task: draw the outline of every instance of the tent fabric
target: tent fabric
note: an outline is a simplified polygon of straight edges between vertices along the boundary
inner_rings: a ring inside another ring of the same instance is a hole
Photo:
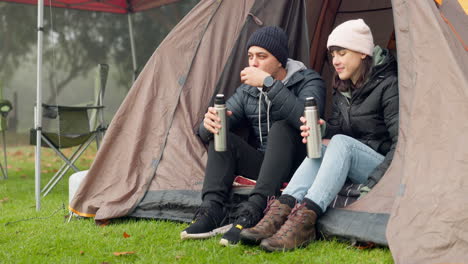
[[[326,213],[317,224],[317,227],[321,235],[326,238],[329,237],[334,237],[343,238],[352,241],[359,241],[372,242],[379,245],[388,245],[387,238],[386,240],[385,232],[389,217],[389,214],[385,213],[370,213],[366,212],[356,213],[350,210],[342,210],[332,209],[332,213]],[[346,222],[342,220],[346,218]]]
[[[137,12],[157,7],[179,1],[181,0],[101,0],[55,0],[49,1],[45,0],[43,5],[64,8],[79,9],[81,10],[96,11],[114,13],[119,13],[123,14]],[[37,5],[38,0],[2,0],[2,1],[18,3],[25,4],[30,4]]]
[[[253,6],[254,1],[201,1],[179,24],[162,43],[147,64],[114,118],[89,173],[89,177],[78,191],[71,207],[77,213],[95,214],[96,221],[128,215],[138,204],[141,199],[143,204],[153,204],[146,199],[153,196],[152,192],[160,192],[154,195],[159,196],[174,192],[182,194],[192,191],[199,192],[202,184],[206,159],[206,148],[195,133],[214,94],[221,91],[230,96],[240,82],[237,72],[247,65],[245,42],[249,35],[262,25],[276,24],[282,26],[291,37],[290,44],[294,47],[290,51],[293,58],[308,61],[308,37],[305,24],[303,2],[273,1],[267,2],[259,1]],[[283,10],[283,16],[268,16],[273,10]],[[172,206],[161,202],[155,208],[167,208]],[[120,151],[121,145],[114,142],[126,142],[124,147],[127,151]],[[244,10],[233,15],[231,10]],[[191,193],[186,200],[193,201]],[[192,45],[190,49],[180,45]],[[95,181],[107,183],[97,185]],[[304,24],[296,24],[297,19]],[[137,108],[136,105],[142,105],[142,109]],[[153,122],[145,122],[148,120],[158,120]],[[207,63],[211,67],[207,71]],[[112,160],[113,167],[108,164]],[[191,218],[183,218],[187,222]],[[121,187],[108,188],[116,185]],[[111,137],[112,142],[106,142]]]
[[[440,14],[444,20],[449,26],[453,33],[461,43],[466,51],[468,51],[468,26],[465,20],[462,18],[468,16],[468,1],[464,1],[464,7],[462,6],[460,1],[449,1],[440,6]]]
[[[291,56],[303,61],[321,73],[326,82],[330,84],[332,69],[327,59],[325,43],[328,35],[335,26],[349,19],[362,18],[370,25],[376,44],[385,47],[396,39],[400,95],[400,117],[399,140],[393,162],[382,180],[363,198],[345,208],[328,210],[318,223],[319,231],[326,236],[337,236],[360,241],[369,241],[390,247],[396,263],[462,263],[467,261],[468,243],[468,162],[468,135],[458,132],[467,130],[468,102],[468,53],[464,46],[467,38],[468,18],[458,0],[444,0],[440,6],[433,1],[376,0],[306,0],[302,1],[272,0],[215,1],[202,0],[173,30],[153,54],[114,118],[89,173],[70,205],[73,211],[84,216],[95,216],[95,220],[104,220],[128,215],[132,216],[189,221],[200,202],[200,193],[206,160],[206,149],[195,133],[216,92],[231,95],[239,83],[238,72],[247,65],[245,45],[249,35],[256,29],[265,25],[278,25],[285,28],[290,37]]]
[[[120,217],[128,214],[139,202],[149,188],[156,189],[186,189],[191,190],[199,188],[203,173],[203,167],[206,160],[204,146],[195,134],[195,126],[207,105],[200,100],[190,102],[185,97],[195,96],[206,101],[211,99],[212,94],[203,88],[213,87],[229,54],[226,49],[232,46],[246,16],[252,1],[221,2],[217,1],[201,1],[174,29],[159,46],[146,65],[113,119],[86,179],[77,192],[71,206],[75,211],[95,215],[96,220]],[[164,157],[175,157],[165,159],[172,164],[165,168],[160,165],[157,178],[155,173],[165,149]],[[231,10],[241,8],[245,10],[234,15],[227,15]],[[210,61],[210,70],[206,66],[208,58],[217,58],[217,61]],[[220,23],[210,23],[216,16]],[[171,152],[171,145],[180,146]],[[223,16],[230,19],[219,19]],[[193,63],[198,60],[202,62]]]
[[[400,105],[400,144],[391,170],[385,177],[395,174],[402,175],[386,234],[396,263],[466,263],[468,259],[468,134],[459,132],[468,129],[466,118],[468,114],[468,54],[449,26],[440,16],[440,10],[430,1],[395,1],[394,8],[395,17],[401,17],[406,19],[394,20],[397,38],[399,69]],[[468,28],[468,15],[450,19],[454,22]],[[445,0],[440,8],[449,5],[462,11],[456,0]],[[468,37],[466,33],[462,37]]]
[[[225,65],[219,80],[213,88],[205,85],[202,89],[205,107],[189,109],[189,112],[200,111],[195,123],[191,124],[196,132],[208,105],[212,105],[212,99],[214,94],[221,92],[228,96],[232,95],[240,83],[239,75],[231,73],[238,72],[247,66],[247,53],[246,44],[249,36],[262,25],[280,25],[289,35],[290,57],[301,60],[307,63],[309,56],[307,27],[305,23],[305,9],[304,2],[300,1],[293,3],[286,1],[272,1],[268,2],[258,1],[249,10],[245,21],[238,21],[243,23],[242,30],[237,33],[237,39],[232,51]],[[155,178],[146,195],[129,216],[168,219],[187,222],[191,220],[196,209],[201,202],[200,197],[200,190],[203,182],[204,172],[204,162],[196,177],[194,172],[181,171],[176,175],[187,175],[187,178],[192,180],[196,179],[191,190],[179,190],[187,187],[178,185],[174,187],[160,185],[162,179],[167,179],[167,183],[175,184],[171,177],[175,168],[181,167],[180,159],[163,160],[159,165]],[[178,156],[180,138],[173,138],[173,144],[169,140],[163,154],[172,157]],[[271,12],[277,12],[282,9],[285,14],[278,16],[270,16]],[[190,75],[196,77],[203,76],[203,73],[193,71]],[[226,22],[230,24],[228,20],[223,22],[216,20],[212,21],[217,24]],[[189,152],[186,158],[190,159],[194,154]],[[205,149],[202,150],[204,160],[206,154]],[[194,62],[193,65],[205,65]],[[193,101],[191,97],[186,98]],[[221,25],[221,29],[225,26]]]

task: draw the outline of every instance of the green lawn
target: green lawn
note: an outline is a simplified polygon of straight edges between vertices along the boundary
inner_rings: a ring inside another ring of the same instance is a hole
[[[65,217],[68,204],[68,177],[64,178],[48,196],[42,199],[42,210],[36,213],[34,195],[34,147],[13,147],[8,150],[9,160],[9,180],[0,180],[0,263],[285,263],[393,263],[390,251],[384,248],[377,248],[369,250],[360,250],[352,247],[348,244],[335,241],[321,241],[311,244],[307,248],[285,253],[266,253],[257,247],[241,245],[224,248],[218,244],[219,237],[200,241],[181,241],[178,233],[188,225],[172,222],[135,219],[119,219],[104,227],[96,226],[91,219],[73,220],[67,224]],[[42,164],[43,176],[42,185],[46,182],[61,164],[50,150],[43,149],[43,159]],[[94,156],[94,150],[88,150],[77,166],[81,169],[88,168]],[[115,256],[117,252],[133,252],[130,254]]]

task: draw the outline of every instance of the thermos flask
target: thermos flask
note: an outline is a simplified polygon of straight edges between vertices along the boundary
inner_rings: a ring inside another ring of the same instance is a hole
[[[217,115],[220,119],[221,121],[220,122],[222,127],[219,129],[217,134],[214,134],[214,137],[215,151],[219,152],[223,152],[227,150],[227,129],[226,108],[224,94],[217,94],[215,98],[214,105],[215,110],[217,111]]]
[[[309,132],[309,136],[307,138],[307,154],[308,158],[321,158],[321,134],[320,127],[318,123],[319,117],[317,105],[316,101],[314,97],[306,98],[304,115],[306,119],[306,125],[310,128]]]

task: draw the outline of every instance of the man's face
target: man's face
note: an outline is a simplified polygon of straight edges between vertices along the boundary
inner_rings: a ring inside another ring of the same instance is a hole
[[[258,68],[268,73],[274,77],[282,66],[280,62],[269,52],[265,49],[257,46],[251,46],[248,51],[249,66]]]

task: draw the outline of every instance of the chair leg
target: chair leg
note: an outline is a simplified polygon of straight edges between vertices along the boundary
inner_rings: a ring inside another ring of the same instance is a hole
[[[74,156],[72,160],[69,160],[65,157],[67,165],[60,174],[61,175],[55,176],[60,172],[57,172],[48,184],[48,188],[44,188],[43,193],[43,197],[45,197],[55,186],[69,169],[72,168],[77,172],[79,171],[73,164],[82,154],[87,148],[91,143],[96,135],[92,135],[86,142],[80,146],[72,156]]]
[[[66,172],[67,170],[68,172],[67,166],[69,169],[69,167],[68,163],[64,162],[61,167],[49,181],[44,187],[42,191],[43,192],[54,182],[56,178],[59,178],[63,176],[61,174]],[[85,144],[82,144],[72,155],[68,160],[71,162],[69,163],[73,163],[72,160],[74,160],[79,151],[82,147]],[[76,169],[75,172],[78,172]]]
[[[49,145],[51,149],[55,151],[57,155],[58,155],[70,166],[76,171],[79,171],[79,169],[71,163],[65,155],[58,149],[43,135],[42,136],[42,140],[43,140]]]
[[[97,149],[99,149],[105,133],[106,132],[106,128],[103,127],[102,124],[96,129],[96,139]]]
[[[0,167],[3,175],[3,179],[8,179],[8,171],[7,156],[6,141],[6,137],[5,132],[6,131],[2,130],[3,143],[3,147],[4,157],[5,168],[3,168],[0,162]]]
[[[98,135],[96,133],[95,142],[96,140],[97,151],[100,147],[100,141],[101,143],[100,135]]]
[[[5,175],[5,171],[0,161],[0,169],[2,176],[1,174],[0,180],[6,180],[7,178],[6,173]]]

